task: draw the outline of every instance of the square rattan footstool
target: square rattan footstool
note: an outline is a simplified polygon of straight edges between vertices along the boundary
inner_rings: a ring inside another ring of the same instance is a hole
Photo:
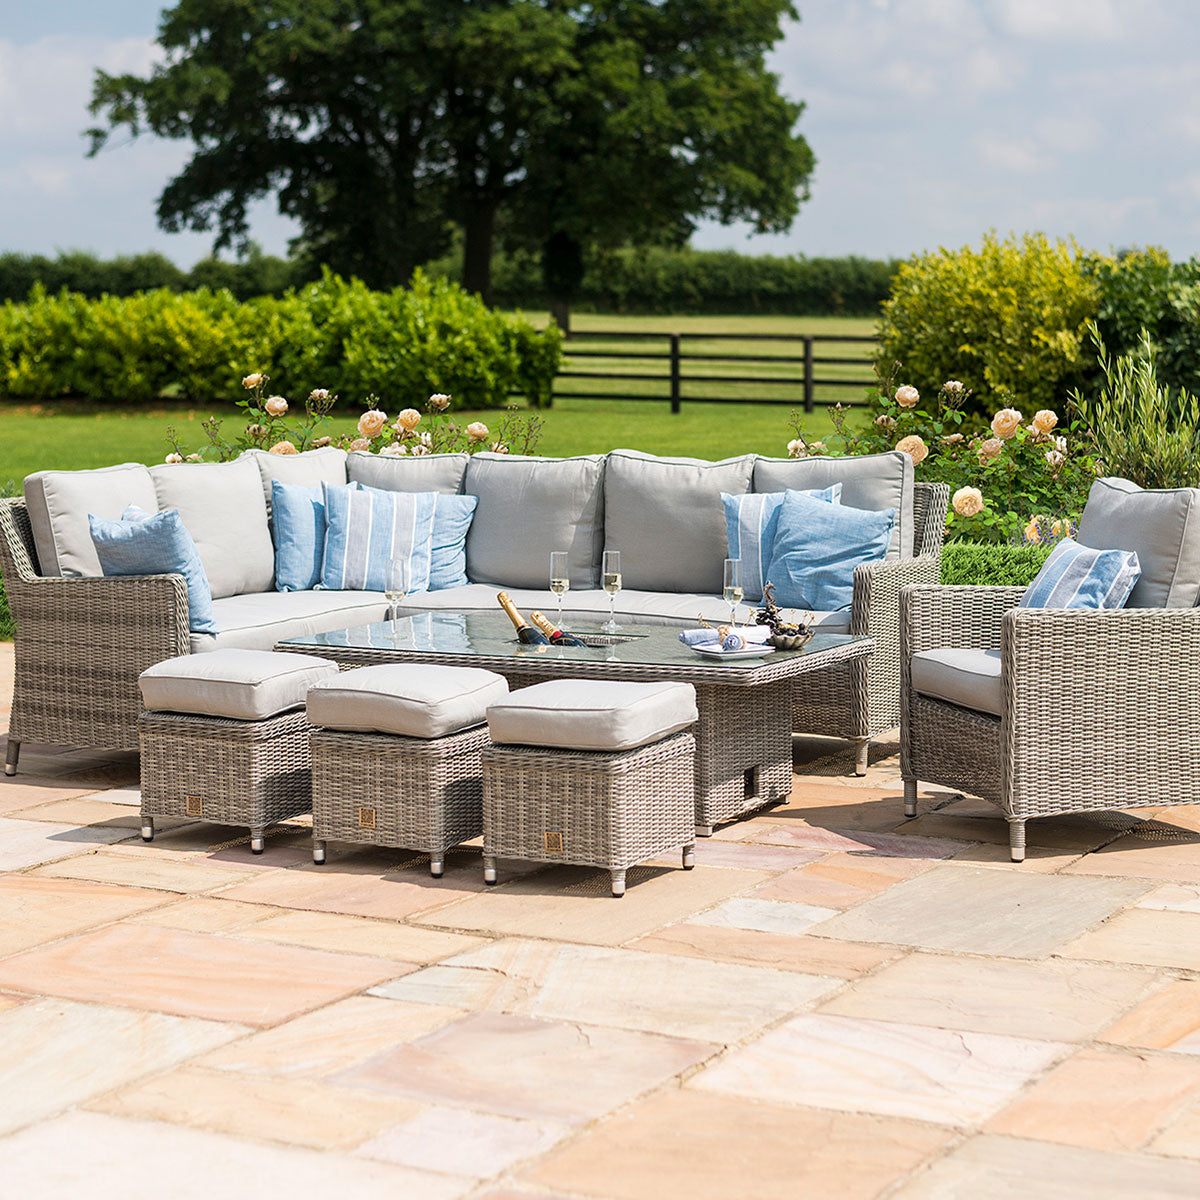
[[[148,669],[139,679],[144,709],[139,718],[142,838],[149,843],[154,837],[154,817],[180,817],[249,827],[253,854],[263,853],[266,826],[310,810],[311,784],[307,723],[303,707],[309,685],[337,674],[337,664],[310,656],[232,649],[173,658]]]
[[[697,718],[694,688],[684,683],[647,683],[594,680],[556,680],[519,690],[487,710],[491,743],[483,752],[485,882],[496,883],[496,860],[500,857],[601,868],[610,871],[613,896],[624,896],[627,868],[669,851],[681,849],[683,869],[692,868],[695,842],[694,775],[695,741],[689,730]]]
[[[385,664],[347,671],[310,689],[308,699],[313,777],[313,860],[324,864],[328,841],[361,843],[428,852],[432,876],[442,876],[446,851],[482,832],[481,752],[489,740],[484,718],[489,704],[509,694],[505,678],[484,669],[420,664]]]

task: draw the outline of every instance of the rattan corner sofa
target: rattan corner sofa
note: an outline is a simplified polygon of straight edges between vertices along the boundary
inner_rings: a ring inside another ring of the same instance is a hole
[[[727,543],[721,494],[842,486],[842,503],[864,509],[897,508],[897,520],[886,559],[856,569],[851,610],[815,614],[820,628],[873,636],[877,646],[870,663],[827,673],[795,693],[794,729],[855,740],[859,770],[865,770],[868,739],[898,723],[900,710],[899,599],[904,585],[937,582],[948,495],[945,485],[915,484],[911,459],[897,452],[856,458],[771,459],[750,455],[718,462],[662,458],[629,451],[561,460],[492,454],[389,457],[327,448],[289,457],[253,451],[222,464],[126,464],[101,471],[42,472],[26,479],[24,499],[0,501],[0,568],[17,629],[8,768],[14,771],[21,742],[102,748],[137,747],[138,674],[167,657],[229,647],[268,649],[284,638],[383,620],[388,605],[380,592],[275,591],[268,502],[273,478],[285,483],[349,482],[394,490],[473,494],[479,498],[466,546],[466,585],[407,596],[403,606],[414,613],[491,610],[498,588],[508,590],[520,608],[553,611],[555,600],[546,589],[549,551],[568,549],[572,576],[565,610],[569,619],[596,620],[608,611],[608,596],[599,588],[601,551],[621,549],[625,587],[617,601],[618,616],[679,625],[728,615],[720,594]],[[87,514],[118,518],[131,503],[150,511],[177,508],[195,541],[213,592],[217,635],[190,632],[187,593],[182,575],[102,577],[87,531]]]

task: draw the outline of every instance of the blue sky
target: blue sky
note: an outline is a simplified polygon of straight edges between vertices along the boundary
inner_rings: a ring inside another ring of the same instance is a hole
[[[887,256],[977,241],[984,230],[1042,230],[1099,249],[1159,243],[1180,259],[1200,252],[1200,6],[1183,0],[798,0],[802,21],[789,29],[772,62],[789,92],[809,104],[800,125],[819,159],[810,200],[787,235],[751,238],[744,229],[705,226],[695,244],[763,252]],[[187,157],[184,145],[145,139],[117,144],[92,161],[83,156],[92,69],[143,71],[152,63],[159,4],[153,0],[0,0],[0,248],[42,253],[75,247],[109,254],[155,248],[188,265],[212,244],[207,235],[161,233],[153,220],[157,192]],[[293,229],[266,202],[254,213],[253,234],[269,251],[282,252]]]

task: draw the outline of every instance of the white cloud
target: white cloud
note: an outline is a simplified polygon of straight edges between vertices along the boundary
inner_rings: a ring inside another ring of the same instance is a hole
[[[985,166],[1007,173],[1027,174],[1043,170],[1047,164],[1047,160],[1031,142],[996,136],[981,136],[975,146],[980,160]]]
[[[1065,41],[1096,40],[1108,41],[1120,37],[1123,32],[1123,24],[1112,0],[995,0],[996,19],[1004,31],[1017,37],[1041,40]],[[1126,12],[1136,20],[1137,5],[1127,5]]]

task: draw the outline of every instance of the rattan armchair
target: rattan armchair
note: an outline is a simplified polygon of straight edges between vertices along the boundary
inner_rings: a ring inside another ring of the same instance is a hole
[[[793,731],[850,739],[855,742],[857,775],[866,774],[870,738],[901,723],[900,596],[905,585],[939,582],[942,550],[950,492],[946,484],[917,482],[914,493],[915,536],[913,557],[861,566],[855,570],[850,633],[873,637],[876,651],[865,661],[861,659],[814,674],[793,689]]]
[[[952,787],[996,803],[1009,823],[1012,860],[1023,861],[1028,818],[1105,810],[1199,803],[1200,795],[1200,608],[1094,610],[1017,609],[1022,588],[911,586],[901,596],[902,735],[901,758],[906,816],[916,816],[917,780]],[[999,716],[963,708],[912,690],[912,656],[922,651],[947,648],[1001,651],[1002,712]]]

